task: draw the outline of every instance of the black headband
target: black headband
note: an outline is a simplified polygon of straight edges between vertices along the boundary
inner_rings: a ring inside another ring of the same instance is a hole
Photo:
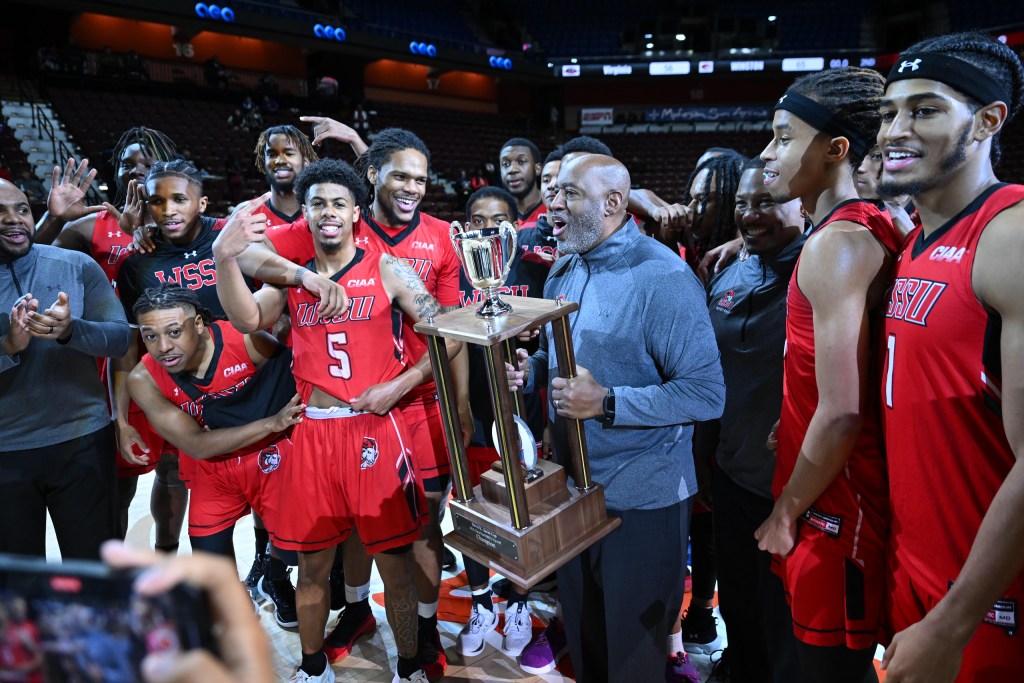
[[[839,119],[839,114],[812,99],[791,90],[776,102],[775,110],[787,110],[821,132],[837,137],[845,137],[849,142],[850,155],[854,158],[861,158],[876,141],[862,138],[859,132],[847,123]]]
[[[933,80],[944,84],[984,105],[999,101],[1009,104],[1012,96],[1007,89],[984,70],[961,59],[937,53],[901,54],[888,75],[886,85],[905,79],[922,79]]]

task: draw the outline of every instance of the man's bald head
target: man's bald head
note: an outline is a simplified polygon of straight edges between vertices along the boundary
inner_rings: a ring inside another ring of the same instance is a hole
[[[629,174],[624,165],[610,156],[598,154],[586,154],[563,163],[559,172],[558,183],[559,192],[551,206],[550,218],[555,226],[554,234],[560,241],[560,250],[566,253],[585,253],[615,232],[624,224],[631,182]]]
[[[0,180],[0,254],[16,258],[22,256],[28,252],[31,246],[34,227],[30,205],[26,195],[15,185],[5,180]]]

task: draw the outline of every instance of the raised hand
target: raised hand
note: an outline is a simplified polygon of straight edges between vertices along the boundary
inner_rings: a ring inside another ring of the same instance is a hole
[[[66,223],[103,210],[103,205],[85,205],[84,199],[97,173],[96,169],[88,170],[89,160],[84,158],[77,166],[74,158],[69,158],[63,172],[59,166],[54,166],[52,174],[52,183],[47,199],[47,211]]]
[[[231,215],[226,225],[219,231],[213,246],[214,259],[221,260],[235,258],[241,254],[250,244],[262,242],[267,228],[265,215],[252,213],[260,205],[256,200],[239,205]]]

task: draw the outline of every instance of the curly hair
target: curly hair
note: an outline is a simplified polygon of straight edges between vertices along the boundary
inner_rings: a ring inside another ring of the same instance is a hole
[[[877,136],[881,123],[879,108],[886,81],[876,70],[856,67],[842,67],[808,74],[797,79],[788,89],[814,100],[833,111],[838,120],[857,133],[863,140],[874,140]],[[849,154],[846,159],[855,170],[861,163],[864,155]]]
[[[346,186],[357,206],[363,207],[367,198],[367,189],[364,180],[348,163],[338,160],[324,158],[308,164],[299,173],[295,181],[295,196],[304,204],[309,189],[316,184],[328,183]]]
[[[271,137],[277,134],[284,135],[294,141],[303,159],[309,162],[315,161],[319,158],[308,137],[293,125],[277,125],[266,129],[260,135],[255,145],[254,152],[254,162],[257,172],[262,175],[266,170],[265,165],[265,153]]]
[[[930,38],[917,43],[902,52],[920,54],[936,53],[962,60],[982,70],[999,82],[1010,95],[1011,101],[1007,102],[1007,124],[1019,113],[1024,102],[1024,66],[1013,49],[986,35],[975,32],[963,32]],[[993,166],[997,166],[1002,156],[1000,140],[1002,130],[993,137],[990,156]],[[978,101],[968,97],[968,102],[975,111],[991,103]]]

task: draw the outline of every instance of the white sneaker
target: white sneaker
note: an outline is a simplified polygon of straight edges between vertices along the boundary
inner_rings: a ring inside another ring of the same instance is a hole
[[[323,673],[317,676],[311,676],[299,667],[289,680],[289,683],[335,683],[336,678],[333,670],[329,664],[325,669]]]
[[[506,609],[505,615],[504,634],[502,648],[506,655],[514,659],[519,656],[532,639],[532,625],[530,608],[526,602],[515,603],[514,610]]]
[[[425,672],[422,669],[415,672],[408,678],[400,678],[398,674],[396,673],[392,683],[429,683],[429,680]]]
[[[491,632],[497,624],[498,618],[494,611],[485,609],[474,603],[470,620],[463,628],[457,637],[457,650],[461,655],[469,657],[478,655],[483,651],[487,634]]]

